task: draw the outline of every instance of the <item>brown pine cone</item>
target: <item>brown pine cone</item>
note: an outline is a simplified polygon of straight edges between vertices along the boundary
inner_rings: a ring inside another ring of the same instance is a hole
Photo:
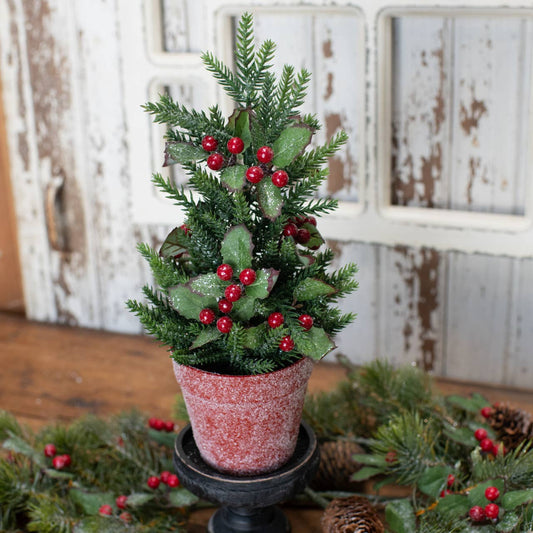
[[[499,440],[510,450],[514,449],[520,445],[524,440],[533,440],[533,421],[530,414],[520,409],[514,408],[506,404],[495,404],[488,420],[491,426],[496,433]]]
[[[323,533],[384,533],[385,529],[375,509],[366,498],[356,496],[352,496],[347,498],[341,498],[333,500],[327,507],[324,512],[321,522]]]
[[[341,491],[354,491],[358,490],[361,484],[350,480],[351,475],[360,469],[361,465],[352,459],[352,455],[364,453],[364,451],[357,443],[341,440],[329,441],[320,444],[320,464],[317,473],[310,485],[312,489],[320,491],[332,490]]]

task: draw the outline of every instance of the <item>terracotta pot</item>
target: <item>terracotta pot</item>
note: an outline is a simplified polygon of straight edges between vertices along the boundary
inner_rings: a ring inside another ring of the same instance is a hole
[[[254,475],[274,471],[290,459],[295,449],[307,385],[314,364],[310,358],[303,358],[289,367],[267,374],[248,376],[221,375],[174,363],[174,371],[185,401],[190,419],[194,438],[202,457],[209,465],[222,472],[234,475]]]

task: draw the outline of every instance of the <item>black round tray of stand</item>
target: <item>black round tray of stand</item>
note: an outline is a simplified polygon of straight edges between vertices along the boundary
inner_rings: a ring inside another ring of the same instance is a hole
[[[319,454],[317,441],[312,429],[303,421],[300,428],[295,451],[289,461],[279,469],[271,473],[252,476],[240,477],[221,473],[210,466],[202,459],[193,437],[191,426],[186,426],[179,434],[176,440],[174,454],[174,465],[182,485],[198,496],[211,502],[222,505],[209,520],[208,533],[252,533],[286,533],[290,531],[290,524],[280,509],[274,505],[289,499],[305,488],[317,470],[319,462]]]

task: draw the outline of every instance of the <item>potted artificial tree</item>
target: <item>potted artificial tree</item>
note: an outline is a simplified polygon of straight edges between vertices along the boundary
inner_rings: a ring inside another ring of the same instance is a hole
[[[227,121],[217,105],[204,112],[189,110],[166,95],[144,107],[158,123],[167,124],[165,165],[181,164],[188,175],[188,192],[155,173],[153,182],[186,213],[157,251],[142,243],[138,249],[150,264],[157,288],[147,285],[142,289],[149,303],[128,302],[129,309],[137,314],[146,330],[169,348],[191,421],[194,438],[204,461],[223,472],[240,475],[257,474],[275,470],[290,458],[296,442],[306,387],[313,365],[335,347],[331,337],[354,319],[353,313],[344,314],[335,306],[338,299],[357,288],[353,263],[333,272],[328,268],[334,256],[319,233],[316,218],[337,208],[335,199],[313,197],[327,175],[326,162],[348,139],[342,131],[323,146],[308,147],[319,124],[314,115],[301,116],[298,110],[304,99],[310,76],[305,69],[296,74],[293,67],[285,66],[279,80],[271,73],[275,44],[266,40],[257,50],[253,43],[253,17],[246,13],[240,21],[237,36],[234,73],[210,53],[202,55],[204,63],[237,106]]]

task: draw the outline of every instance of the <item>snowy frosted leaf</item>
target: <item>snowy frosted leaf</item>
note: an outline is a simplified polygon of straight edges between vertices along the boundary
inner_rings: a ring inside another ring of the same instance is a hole
[[[165,148],[165,157],[163,166],[166,167],[177,163],[184,164],[201,160],[206,158],[207,156],[206,152],[201,148],[189,143],[181,142],[167,142]]]
[[[190,347],[190,350],[193,350],[211,342],[221,337],[222,333],[215,327],[211,327],[213,328],[208,328],[204,330],[199,334]]]
[[[296,157],[302,153],[310,142],[312,136],[312,132],[308,125],[303,124],[290,126],[281,132],[280,136],[274,143],[272,147],[274,152],[273,165],[279,168],[285,167],[293,161]]]
[[[107,504],[113,506],[115,502],[115,498],[113,492],[93,492],[95,493],[88,492],[74,488],[72,488],[69,493],[70,497],[77,505],[83,509],[84,513],[91,515],[98,514],[99,508],[103,505]]]
[[[396,533],[416,533],[416,523],[414,510],[409,500],[405,499],[390,502],[386,508],[386,519],[392,531]]]
[[[512,510],[521,505],[528,503],[533,502],[533,489],[526,489],[524,490],[519,490],[507,492],[502,499],[502,507],[506,510]]]
[[[269,294],[276,282],[280,271],[273,269],[261,269],[256,272],[256,279],[254,283],[245,288],[245,293],[247,297],[262,299],[266,298]]]
[[[327,296],[335,293],[336,289],[323,281],[313,278],[306,278],[298,284],[294,291],[294,298],[299,301],[308,301],[321,296]]]
[[[243,296],[238,301],[233,304],[233,308],[231,313],[233,317],[239,320],[244,322],[250,320],[254,316],[255,310],[255,298]]]
[[[220,177],[221,183],[231,191],[243,190],[242,189],[245,183],[245,176],[247,167],[243,165],[235,165],[226,168],[222,171]]]
[[[295,344],[297,351],[315,360],[319,360],[336,347],[334,343],[322,328],[312,327],[309,331],[298,333],[298,335],[293,335],[295,339]]]
[[[209,308],[216,308],[217,304],[216,298],[209,296],[203,296],[192,291],[191,286],[179,285],[168,289],[170,301],[175,309],[185,318],[199,320],[199,314],[202,309]]]
[[[250,129],[250,110],[246,109],[236,109],[233,113],[228,120],[228,124],[230,128],[233,132],[234,136],[239,137],[243,140],[244,144],[244,151],[250,146],[252,139]]]
[[[141,493],[133,493],[127,496],[127,506],[133,508],[139,507],[145,504],[154,499],[155,496],[153,494]]]
[[[217,298],[221,296],[229,283],[222,280],[214,273],[211,273],[202,275],[190,280],[190,285],[193,291],[203,296],[209,296]]]
[[[231,265],[235,272],[240,272],[246,268],[250,268],[252,264],[252,253],[253,247],[252,240],[252,236],[248,229],[243,225],[239,225],[231,228],[226,234],[221,246],[221,252],[224,263]]]
[[[283,204],[283,199],[280,188],[275,186],[269,178],[265,178],[261,182],[257,184],[258,200],[261,210],[267,219],[274,220],[280,215]]]
[[[168,257],[172,258],[187,251],[188,239],[186,235],[185,230],[177,227],[172,230],[165,240],[161,246],[159,253],[162,257],[168,258]]]
[[[178,488],[180,489],[170,491],[168,496],[170,504],[175,507],[184,507],[191,506],[195,504],[199,501],[198,497],[184,488]]]
[[[43,455],[36,450],[28,443],[22,438],[16,435],[9,431],[10,437],[3,442],[2,447],[13,452],[22,454],[29,458],[37,464],[40,465],[44,465],[45,461]]]

